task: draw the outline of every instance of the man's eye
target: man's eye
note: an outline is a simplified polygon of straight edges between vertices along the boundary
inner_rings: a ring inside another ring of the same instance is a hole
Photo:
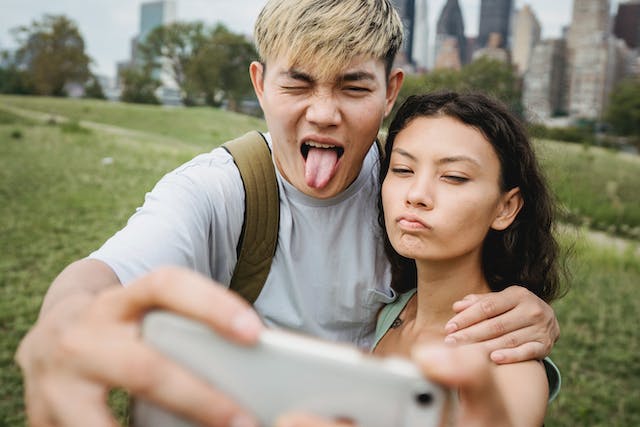
[[[344,88],[344,89],[351,92],[363,93],[370,92],[370,89],[366,87],[350,86],[348,86]]]
[[[286,91],[302,91],[307,89],[307,86],[282,86],[282,89]]]

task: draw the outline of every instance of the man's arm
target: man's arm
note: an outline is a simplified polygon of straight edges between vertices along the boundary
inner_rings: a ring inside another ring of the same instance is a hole
[[[453,308],[457,314],[447,323],[446,328],[448,335],[444,342],[460,344],[483,342],[493,361],[500,364],[518,362],[543,358],[549,354],[560,333],[559,324],[551,307],[527,289],[520,286],[512,286],[500,292],[494,292],[482,295],[468,295],[462,300],[454,303]]]
[[[104,290],[116,285],[121,286],[120,282],[114,271],[101,261],[89,259],[82,259],[71,264],[64,269],[53,281],[46,293],[40,311],[40,318],[49,310],[59,302],[70,296],[77,295],[85,295],[89,296],[97,294]]]
[[[112,426],[116,424],[106,404],[107,392],[114,387],[126,388],[133,395],[153,402],[204,425],[225,426],[243,418],[250,426],[252,421],[238,406],[143,343],[140,338],[140,323],[145,313],[152,309],[166,309],[204,322],[228,338],[245,343],[255,342],[262,327],[258,317],[248,304],[225,288],[191,271],[174,268],[165,268],[147,275],[125,287],[120,286],[116,276],[105,264],[94,260],[83,260],[70,265],[56,278],[45,298],[38,321],[21,342],[16,357],[24,375],[25,399],[29,424],[35,426],[66,425]]]

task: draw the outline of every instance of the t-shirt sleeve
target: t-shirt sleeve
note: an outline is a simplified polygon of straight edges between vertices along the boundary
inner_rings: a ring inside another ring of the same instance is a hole
[[[129,219],[126,226],[105,242],[101,248],[89,255],[89,258],[101,260],[111,267],[124,285],[160,266],[182,266],[208,276],[222,283],[228,284],[236,262],[236,246],[242,226],[244,211],[244,192],[240,175],[230,155],[222,149],[216,149],[209,153],[201,155],[164,176],[145,197],[144,203]]]

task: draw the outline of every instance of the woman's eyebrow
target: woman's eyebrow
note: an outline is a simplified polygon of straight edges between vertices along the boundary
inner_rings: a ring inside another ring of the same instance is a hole
[[[458,162],[466,162],[471,163],[477,167],[481,167],[480,163],[478,161],[471,157],[463,155],[460,155],[456,156],[452,156],[444,157],[435,162],[439,165]]]
[[[397,154],[410,159],[414,161],[418,160],[417,159],[414,155],[401,148],[395,148],[391,151],[394,153],[398,153]]]

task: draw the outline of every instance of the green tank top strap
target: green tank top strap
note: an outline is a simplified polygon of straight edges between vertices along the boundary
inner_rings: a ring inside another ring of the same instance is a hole
[[[377,321],[374,343],[371,349],[372,352],[380,340],[384,336],[398,316],[402,311],[410,299],[415,293],[417,289],[413,289],[398,296],[394,302],[388,304],[381,309]]]

